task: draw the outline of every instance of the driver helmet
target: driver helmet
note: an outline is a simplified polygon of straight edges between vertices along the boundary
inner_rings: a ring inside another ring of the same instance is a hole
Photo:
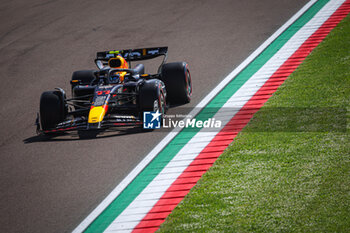
[[[109,59],[108,64],[111,68],[120,69],[128,69],[129,67],[129,66],[126,60],[120,55],[119,55],[114,58]],[[110,81],[114,83],[120,82],[120,83],[124,82],[124,78],[127,72],[117,72],[113,74]]]

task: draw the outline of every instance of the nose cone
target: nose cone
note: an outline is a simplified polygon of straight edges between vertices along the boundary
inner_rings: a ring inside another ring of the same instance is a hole
[[[107,111],[107,105],[102,105],[104,106],[96,106],[98,107],[92,106],[90,110],[88,119],[88,123],[98,123],[102,121]]]

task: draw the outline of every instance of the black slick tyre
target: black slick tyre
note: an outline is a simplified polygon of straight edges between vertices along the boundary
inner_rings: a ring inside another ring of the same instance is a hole
[[[167,94],[167,101],[171,104],[185,104],[191,102],[192,92],[192,86],[191,77],[188,66],[187,62],[176,62],[164,64],[161,68],[161,79],[164,83],[166,88]]]
[[[96,78],[95,75],[96,70],[79,70],[72,73],[71,87],[72,97],[75,98],[86,95],[88,95],[90,94],[89,90],[88,92],[80,90],[81,91],[78,91],[74,88],[79,85],[84,85],[84,86],[92,84]],[[79,102],[72,102],[76,105],[74,105],[75,110],[81,109],[82,108],[81,105],[83,105]],[[84,99],[79,99],[82,100],[87,100],[90,98],[86,98]]]
[[[154,112],[159,111],[159,113],[161,113],[160,119],[160,123],[162,123],[162,119],[167,110],[166,105],[166,97],[165,93],[162,88],[163,84],[159,80],[157,81],[153,81],[147,82],[140,88],[139,97],[139,103],[140,109],[139,107],[140,118],[143,123],[143,117],[144,112],[149,111]]]
[[[140,89],[139,98],[140,112],[147,111],[155,111],[159,110],[160,113],[165,114],[166,110],[166,104],[165,95],[163,91],[161,82],[160,81],[156,82],[152,81],[150,82],[146,82]]]
[[[64,120],[66,116],[66,109],[62,94],[58,91],[49,91],[42,93],[40,100],[40,121],[42,130],[46,131],[47,130],[53,129],[56,125]]]
[[[72,84],[72,91],[74,87],[78,85],[90,85],[93,81],[95,78],[95,70],[79,70],[81,71],[77,71],[73,72],[72,77],[71,86]]]

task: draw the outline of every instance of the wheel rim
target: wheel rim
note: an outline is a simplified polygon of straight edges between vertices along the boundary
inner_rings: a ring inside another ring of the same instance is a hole
[[[191,78],[189,70],[187,68],[186,73],[186,87],[187,97],[190,98],[191,98],[192,93],[192,89]]]
[[[164,94],[161,90],[160,96],[160,100],[159,103],[160,101],[159,105],[160,111],[162,115],[162,118],[165,113],[165,103],[166,105],[165,101]]]
[[[162,118],[165,113],[165,108],[166,104],[164,95],[163,91],[160,91],[160,94],[158,100],[155,100],[154,104],[153,109],[154,112],[158,111],[162,114]]]

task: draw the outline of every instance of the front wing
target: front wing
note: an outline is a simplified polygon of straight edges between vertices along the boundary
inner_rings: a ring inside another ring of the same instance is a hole
[[[38,133],[44,133],[44,134],[79,130],[105,130],[110,128],[123,127],[129,127],[142,126],[143,122],[140,118],[133,116],[122,115],[124,116],[119,116],[105,117],[104,120],[98,123],[88,123],[88,117],[77,117],[73,119],[69,119],[56,125],[56,127],[48,130],[41,130],[39,115],[37,118],[36,123]]]

